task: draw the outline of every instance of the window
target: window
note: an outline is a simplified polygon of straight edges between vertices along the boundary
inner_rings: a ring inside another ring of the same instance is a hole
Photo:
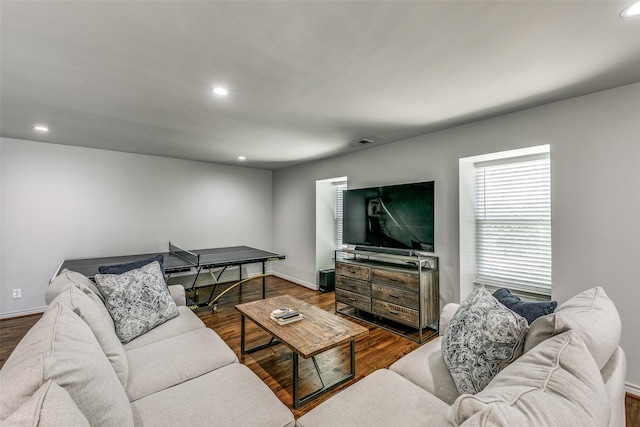
[[[315,244],[316,260],[316,269],[319,270],[333,268],[336,248],[342,245],[342,190],[346,188],[347,182],[347,176],[343,176],[326,179],[316,180],[316,210],[315,214],[316,226]]]
[[[552,266],[551,249],[550,159],[547,153],[539,155],[485,162],[475,163],[475,216],[476,282],[491,285],[550,295]]]
[[[334,207],[335,211],[334,218],[335,223],[334,232],[335,249],[340,249],[343,243],[342,239],[343,235],[343,193],[347,188],[347,182],[345,181],[333,182],[334,188]]]

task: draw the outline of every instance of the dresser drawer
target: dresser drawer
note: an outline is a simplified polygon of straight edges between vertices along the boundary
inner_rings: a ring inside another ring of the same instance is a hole
[[[351,305],[356,308],[371,312],[371,298],[366,296],[361,295],[351,292],[340,289],[336,289],[335,294],[336,301]]]
[[[342,276],[337,276],[335,281],[335,285],[336,289],[340,289],[360,294],[369,297],[371,296],[371,287],[369,282],[356,279],[350,277]]]
[[[380,285],[378,284],[371,284],[371,294],[372,298],[381,300],[417,310],[419,309],[419,294],[403,289]]]
[[[387,318],[412,327],[417,328],[419,327],[419,311],[411,309],[394,304],[379,300],[372,300],[372,309],[374,314]]]
[[[358,265],[342,262],[336,262],[336,276],[344,276],[364,280],[370,280],[370,268]]]
[[[384,270],[375,268],[371,270],[371,282],[382,285],[387,285],[406,289],[411,291],[418,292],[419,288],[419,277],[417,273],[413,274],[395,270]]]

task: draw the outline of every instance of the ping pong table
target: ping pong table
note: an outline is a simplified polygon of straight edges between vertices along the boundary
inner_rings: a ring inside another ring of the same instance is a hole
[[[239,281],[232,285],[226,291],[252,278],[242,279],[242,266],[246,264],[262,263],[262,298],[266,298],[266,262],[284,259],[286,255],[245,246],[240,246],[191,250],[184,249],[169,242],[169,251],[160,253],[164,258],[164,265],[165,275],[169,276],[174,273],[195,271],[195,277],[190,288],[185,287],[186,291],[197,291],[198,277],[204,272],[209,272],[214,279],[214,284],[207,302],[195,303],[189,300],[188,305],[193,309],[210,305],[214,311],[217,307],[217,301],[221,294],[214,298],[213,297],[218,280],[227,268],[233,266],[239,266]],[[84,275],[91,279],[97,274],[100,266],[109,266],[129,263],[149,258],[158,255],[158,253],[141,254],[80,259],[64,260],[59,266],[54,276],[55,277],[64,269],[75,271]]]

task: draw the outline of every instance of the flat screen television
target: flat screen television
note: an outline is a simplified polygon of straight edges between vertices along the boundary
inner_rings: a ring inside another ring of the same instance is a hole
[[[434,181],[346,190],[343,195],[343,242],[347,244],[375,248],[384,248],[412,250],[422,252],[434,252]]]

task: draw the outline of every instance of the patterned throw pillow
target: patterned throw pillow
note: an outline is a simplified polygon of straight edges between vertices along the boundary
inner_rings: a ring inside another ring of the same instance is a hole
[[[178,315],[177,307],[168,290],[158,262],[153,262],[138,269],[131,270],[122,274],[95,274],[95,281],[105,298],[105,304],[114,321],[117,336],[122,343],[126,343]]]
[[[527,327],[526,319],[507,308],[496,300],[483,286],[478,286],[460,306],[445,331],[442,342],[442,353],[445,362],[460,394],[475,394],[484,389],[498,372],[519,357],[522,353]]]

